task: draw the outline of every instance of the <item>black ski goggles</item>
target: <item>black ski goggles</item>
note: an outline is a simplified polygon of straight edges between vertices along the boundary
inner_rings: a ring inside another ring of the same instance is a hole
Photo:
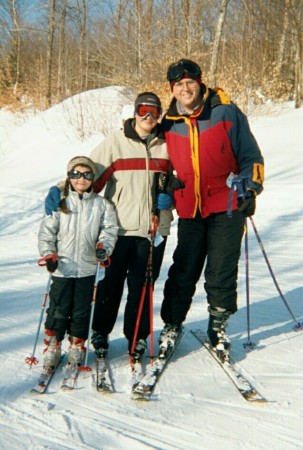
[[[83,176],[84,179],[88,181],[92,181],[94,178],[94,173],[91,171],[84,172],[80,172],[76,170],[73,170],[68,173],[69,178],[72,179],[79,179]]]
[[[176,82],[181,80],[185,74],[188,74],[189,78],[195,79],[201,76],[201,71],[200,67],[196,64],[192,62],[188,61],[181,61],[169,66],[167,73],[167,80],[170,82]]]

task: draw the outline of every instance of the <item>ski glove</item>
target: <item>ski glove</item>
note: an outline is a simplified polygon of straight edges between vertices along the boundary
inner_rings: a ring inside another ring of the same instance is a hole
[[[170,192],[171,190],[171,192],[175,190],[182,189],[185,187],[185,184],[178,178],[174,175],[172,175],[169,180],[168,185],[167,191]]]
[[[45,209],[46,215],[52,215],[52,213],[58,209],[59,204],[61,200],[61,193],[60,189],[56,186],[52,186],[49,191],[48,195],[45,199]]]
[[[44,258],[48,272],[52,273],[55,272],[58,266],[57,256],[54,252],[53,254],[48,255]]]
[[[157,197],[157,200],[156,205],[157,209],[161,211],[162,210],[169,209],[173,204],[172,196],[169,194],[163,193],[159,193]]]
[[[241,197],[238,197],[237,202],[239,211],[242,212],[245,217],[249,217],[253,216],[255,212],[256,204],[255,196],[253,192],[252,191],[250,196],[245,198]]]
[[[103,261],[107,259],[107,251],[103,248],[98,249],[97,247],[96,252],[96,259],[99,261]]]
[[[96,258],[99,263],[104,267],[108,267],[110,265],[111,261],[110,257],[108,254],[106,249],[104,248],[102,243],[98,243],[96,247]]]

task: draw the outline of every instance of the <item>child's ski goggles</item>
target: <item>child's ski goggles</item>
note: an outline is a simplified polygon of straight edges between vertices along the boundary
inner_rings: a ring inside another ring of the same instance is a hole
[[[136,114],[142,118],[147,118],[149,115],[152,119],[157,120],[160,118],[162,112],[160,107],[148,104],[137,104],[135,110],[135,114]]]
[[[83,175],[83,177],[85,180],[92,181],[94,178],[94,174],[92,171],[82,172],[76,171],[78,170],[73,170],[68,173],[69,178],[72,179],[80,179]]]

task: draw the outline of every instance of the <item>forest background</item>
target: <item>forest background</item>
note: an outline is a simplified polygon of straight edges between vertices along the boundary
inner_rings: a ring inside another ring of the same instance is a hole
[[[34,109],[41,111],[74,95],[88,90],[115,85],[131,87],[135,92],[154,90],[163,101],[164,107],[168,106],[170,95],[166,74],[168,64],[182,57],[193,59],[201,65],[203,72],[203,81],[211,87],[219,86],[229,93],[247,115],[252,113],[255,105],[281,102],[293,100],[296,109],[302,106],[303,28],[303,0],[39,0],[0,0],[0,108],[8,107],[15,110]]]

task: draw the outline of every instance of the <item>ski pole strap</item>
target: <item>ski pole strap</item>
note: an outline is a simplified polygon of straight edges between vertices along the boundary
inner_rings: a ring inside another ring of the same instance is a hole
[[[101,266],[105,268],[108,267],[111,263],[111,259],[106,250],[103,246],[103,243],[98,242],[96,246],[96,259],[98,263],[100,263]]]
[[[248,195],[247,186],[247,177],[245,177],[231,173],[227,179],[226,183],[229,188],[230,186],[230,190],[228,198],[227,215],[230,219],[232,216],[232,201],[234,192],[237,191],[237,195],[238,199],[244,199],[252,195],[251,194],[250,192]]]
[[[111,263],[111,259],[109,255],[108,254],[105,260],[99,260],[100,265],[105,268],[109,267]]]
[[[46,261],[51,259],[54,264],[57,260],[57,254],[55,253],[51,253],[53,254],[49,254],[39,259],[37,263],[40,267],[46,266]]]

